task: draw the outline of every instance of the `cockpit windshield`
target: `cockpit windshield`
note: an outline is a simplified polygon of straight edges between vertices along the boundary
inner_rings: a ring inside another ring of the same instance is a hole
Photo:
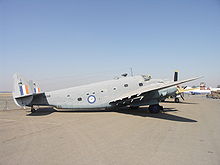
[[[144,80],[144,81],[148,81],[152,78],[151,77],[150,75],[142,75],[142,76]]]

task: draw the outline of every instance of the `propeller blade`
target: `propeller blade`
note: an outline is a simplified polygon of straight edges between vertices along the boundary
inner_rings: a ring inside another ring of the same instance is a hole
[[[183,100],[185,100],[182,94],[182,92],[180,95]]]

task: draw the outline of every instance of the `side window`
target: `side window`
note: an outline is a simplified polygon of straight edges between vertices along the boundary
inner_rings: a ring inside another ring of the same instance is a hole
[[[118,88],[114,87],[113,90],[116,90]]]
[[[143,83],[139,83],[140,88],[142,85],[143,87]]]
[[[124,87],[128,87],[128,84],[124,84]]]
[[[79,98],[76,100],[81,101],[82,101],[82,98]]]

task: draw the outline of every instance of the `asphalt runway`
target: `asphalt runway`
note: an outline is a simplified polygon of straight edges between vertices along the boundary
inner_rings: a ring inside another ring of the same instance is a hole
[[[207,99],[203,97],[196,96],[186,97],[186,99],[183,103],[173,103],[169,101],[161,104],[165,107],[165,112],[158,114],[150,114],[145,107],[135,110],[125,110],[118,112],[108,112],[100,110],[89,112],[90,111],[76,112],[58,112],[52,109],[47,108],[39,110],[35,113],[31,114],[30,110],[0,110],[0,165],[9,165],[16,164],[20,165],[51,164],[64,164],[85,165],[89,164],[102,165],[117,165],[121,164],[132,165],[144,165],[148,164],[159,165],[183,164],[192,165],[220,165],[220,100]]]

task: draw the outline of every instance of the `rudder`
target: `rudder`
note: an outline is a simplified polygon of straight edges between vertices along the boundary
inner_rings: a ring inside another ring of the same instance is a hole
[[[15,102],[18,106],[28,106],[31,102],[33,98],[34,89],[33,82],[34,81],[29,81],[24,78],[24,77],[17,73],[13,75],[13,98]]]

